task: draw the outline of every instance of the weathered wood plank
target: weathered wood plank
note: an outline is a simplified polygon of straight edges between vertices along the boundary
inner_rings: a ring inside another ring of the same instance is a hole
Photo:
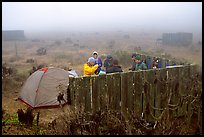
[[[142,75],[141,78],[142,76],[142,84],[141,82],[142,86],[142,112],[144,117],[143,118],[148,120],[149,119],[150,111],[149,97],[150,91],[149,93],[150,88],[150,84],[148,78],[148,73],[150,72],[145,71],[141,71]]]
[[[92,78],[92,109],[93,111],[92,112],[94,113],[98,111],[100,107],[99,100],[100,90],[100,86],[99,79],[98,78],[100,77],[94,76],[90,77]]]
[[[135,72],[134,73],[134,90],[135,88],[134,92],[135,90],[134,95],[134,111],[135,115],[137,118],[141,117],[142,111],[143,111],[142,108],[143,107],[142,96],[143,88],[142,81],[143,83],[142,78],[142,73],[139,71]]]
[[[76,102],[75,97],[75,78],[70,78],[69,81],[69,85],[71,97],[71,106],[73,111],[75,111]]]
[[[174,98],[173,87],[174,81],[175,79],[173,77],[172,68],[167,68],[168,75],[168,79],[169,85],[168,86],[169,96],[168,96],[169,98],[171,94],[171,96],[169,104],[175,105],[174,102]],[[171,115],[172,117],[173,115],[173,111],[170,106],[167,106],[171,109],[169,111]],[[168,60],[166,60],[166,64],[168,65]]]
[[[171,89],[172,95],[171,102],[169,102],[173,105],[171,106],[170,106],[172,111],[173,117],[176,117],[178,112],[179,103],[180,103],[178,92],[179,92],[179,80],[178,82],[179,78],[179,68],[177,67],[173,68],[166,69],[169,71],[169,77],[172,81]]]
[[[91,90],[91,88],[90,90],[91,86],[90,83],[91,85],[90,80],[90,76],[86,76],[86,78],[85,76],[83,80],[84,90],[85,104],[85,112],[91,112],[91,92],[90,94]]]
[[[114,90],[113,83],[113,75],[112,74],[108,74],[106,75],[107,85],[107,94],[108,100],[107,98],[108,104],[107,102],[108,109],[113,109],[113,94]]]
[[[179,83],[180,76],[179,71],[179,67],[178,67],[174,69],[175,71],[174,72],[174,76],[175,74],[176,78],[174,82],[175,82],[174,85],[175,83],[174,88],[175,102],[177,105],[178,103],[177,109],[175,109],[175,113],[177,117],[178,115],[178,109],[180,106],[180,97],[178,93],[179,93],[179,89],[180,83],[179,85],[180,81]]]
[[[178,116],[182,116],[186,114],[187,107],[186,100],[184,100],[186,95],[187,95],[186,91],[185,90],[185,82],[184,84],[186,77],[187,73],[184,71],[187,70],[183,67],[182,67],[180,68],[179,69],[179,91],[180,101],[180,105],[178,109]]]
[[[184,66],[184,82],[183,80],[184,88],[186,96],[190,95],[190,85],[191,81],[189,80],[190,76],[190,66],[188,65],[189,66]],[[186,113],[188,116],[189,108],[189,99],[188,97],[185,101],[186,109]]]
[[[157,75],[158,77],[156,85],[155,101],[155,117],[158,118],[161,116],[162,112],[166,106],[166,102],[168,101],[165,102],[166,98],[167,100],[166,90],[166,69],[162,68],[163,69],[159,69],[157,73],[159,75]]]
[[[84,78],[83,76],[80,80],[79,78],[80,84],[79,88],[78,86],[79,92],[79,103],[80,107],[82,110],[83,112],[85,108],[85,89],[84,91],[85,87],[84,82]]]
[[[195,65],[190,65],[189,72],[189,81],[188,83],[189,87],[188,96],[189,94],[188,105],[188,121],[190,125],[190,121],[194,111],[197,111],[198,113],[198,107],[197,110],[193,110],[195,109],[194,106],[197,105],[197,101],[194,100],[199,100],[195,98],[198,97],[200,93],[199,92],[196,87],[198,86],[197,81],[196,83],[196,78],[197,66]],[[195,101],[194,102],[194,103],[191,102]]]
[[[131,114],[133,113],[134,107],[134,89],[133,80],[134,72],[125,72],[127,73],[123,73],[121,74],[122,82],[122,91],[123,89],[122,93],[124,93],[121,95],[125,96],[124,98],[123,96],[123,101],[126,101],[122,103],[124,105],[123,107],[123,111],[125,106],[126,107],[128,112]],[[125,99],[126,97],[126,100]]]
[[[113,75],[113,85],[112,85],[114,90],[113,91],[113,109],[119,111],[121,110],[120,102],[121,100],[121,74],[120,73],[116,73],[114,74]]]
[[[123,73],[121,76],[121,82],[122,80],[121,85],[121,111],[125,117],[127,116],[127,112],[128,104],[127,103],[128,93],[127,88],[128,90],[128,84],[127,73]]]
[[[83,93],[83,91],[80,91],[83,89],[81,87],[83,86],[82,77],[79,77],[75,79],[75,101],[77,102],[75,102],[77,110],[82,108],[82,104],[83,106],[82,101],[82,97],[80,97]]]
[[[99,75],[100,90],[100,96],[99,94],[100,100],[100,110],[105,111],[106,110],[108,101],[107,96],[107,86],[106,79],[106,75]]]
[[[133,76],[134,72],[129,72],[128,74],[127,72],[128,82],[128,91],[127,89],[128,93],[128,101],[127,99],[128,103],[127,101],[128,109],[129,113],[132,114],[134,110],[134,100],[133,102],[134,96],[134,85],[133,84],[134,80],[133,82],[134,78],[133,80],[134,74]]]
[[[183,67],[179,67],[178,69],[179,73],[178,81],[179,87],[178,94],[180,98],[180,104],[179,104],[177,116],[183,116],[184,115],[186,110],[186,106],[184,102],[184,98],[186,94],[185,92],[184,85],[184,80],[183,80],[185,76],[184,73],[184,68]]]
[[[146,120],[150,122],[154,120],[152,116],[154,112],[154,109],[152,108],[154,105],[154,94],[156,86],[154,85],[155,75],[155,70],[151,69],[153,70],[143,71],[144,79],[144,85],[143,100],[144,107],[143,109],[144,115]]]
[[[156,79],[154,80],[155,88],[156,88],[154,94],[154,117],[158,118],[161,114],[161,105],[160,107],[161,101],[161,86],[162,86],[161,82],[163,75],[163,73],[161,73],[161,69],[157,69],[159,70],[156,70]]]
[[[190,106],[191,111],[197,112],[198,118],[198,123],[197,123],[200,128],[202,128],[202,83],[200,83],[201,81],[200,77],[201,73],[198,71],[200,71],[198,65],[191,65],[190,69],[190,73],[192,77],[191,78],[192,81],[190,82],[194,85],[191,85],[191,93],[192,99],[189,103],[189,108]],[[202,133],[202,130],[201,131]]]

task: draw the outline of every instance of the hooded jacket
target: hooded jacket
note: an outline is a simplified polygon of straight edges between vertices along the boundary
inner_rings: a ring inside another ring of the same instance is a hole
[[[94,73],[97,69],[98,68],[98,64],[97,64],[93,66],[89,66],[86,62],[84,65],[84,74],[83,72],[84,76],[89,75],[95,75],[95,73]]]

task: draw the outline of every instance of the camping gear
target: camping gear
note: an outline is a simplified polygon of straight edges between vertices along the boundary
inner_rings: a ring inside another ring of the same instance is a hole
[[[69,82],[69,75],[68,71],[65,70],[60,68],[48,67],[50,68],[43,68],[36,71],[31,75],[28,78],[24,84],[20,93],[19,98],[22,101],[28,105],[33,108],[45,107],[50,106],[58,106],[60,105],[60,101],[57,100],[59,95],[60,94],[64,94],[63,96],[64,100],[61,101],[61,105],[63,105],[67,103],[67,89]]]
[[[76,71],[74,70],[70,70],[69,72],[68,70],[69,76],[70,77],[77,77],[78,75]]]

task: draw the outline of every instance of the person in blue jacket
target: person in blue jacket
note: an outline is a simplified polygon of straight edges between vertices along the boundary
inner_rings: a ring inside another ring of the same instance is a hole
[[[95,72],[95,74],[99,74],[99,73],[101,70],[102,65],[102,61],[98,56],[98,52],[94,51],[93,54],[92,54],[95,60],[95,61],[94,65],[98,64],[98,68]]]

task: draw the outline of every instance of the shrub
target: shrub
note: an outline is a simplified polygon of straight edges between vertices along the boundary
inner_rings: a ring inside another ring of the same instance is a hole
[[[120,66],[120,64],[126,66],[128,65],[128,67],[130,63],[131,65],[131,54],[126,51],[114,51],[112,54],[113,58],[114,58],[118,59],[119,63]]]

